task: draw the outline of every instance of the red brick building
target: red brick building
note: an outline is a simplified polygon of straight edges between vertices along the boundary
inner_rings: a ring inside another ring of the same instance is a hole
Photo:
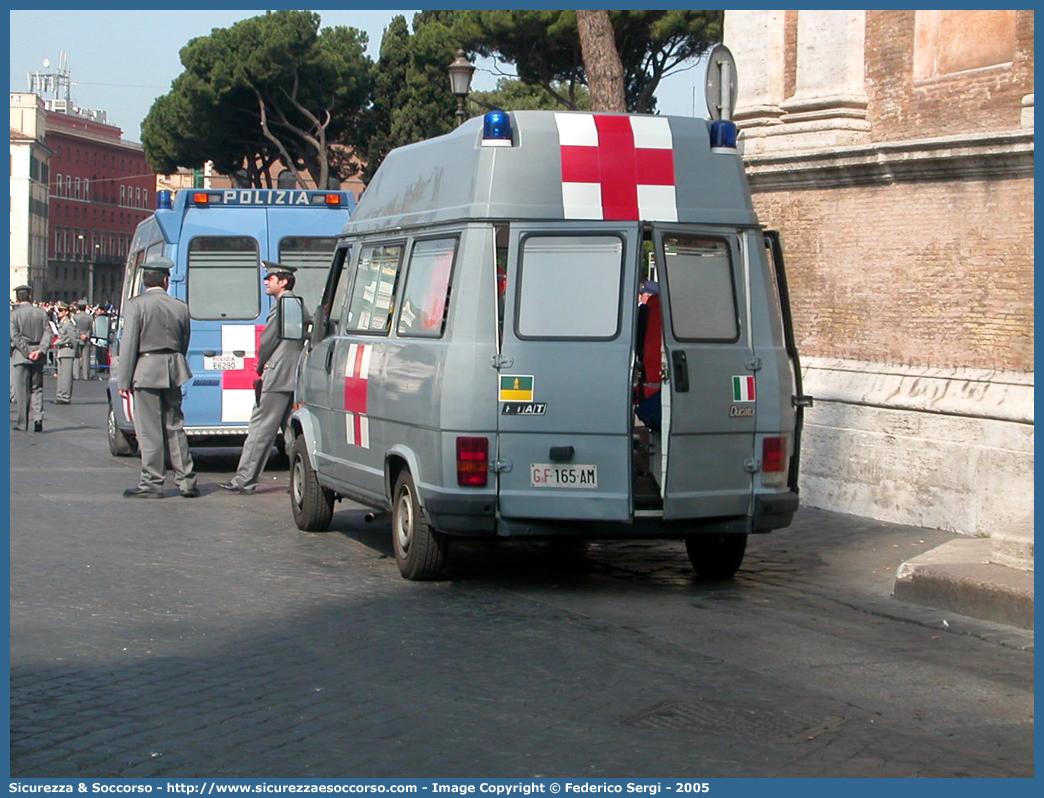
[[[142,147],[137,143],[122,141],[122,129],[79,115],[48,110],[46,117],[46,141],[53,154],[50,163],[49,231],[47,284],[44,298],[71,301],[86,298],[93,304],[118,303],[123,274],[123,265],[136,225],[154,210],[156,177],[148,166]]]

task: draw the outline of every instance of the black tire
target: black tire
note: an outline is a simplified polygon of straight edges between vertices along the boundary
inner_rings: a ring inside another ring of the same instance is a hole
[[[290,471],[290,493],[293,517],[298,528],[303,531],[320,532],[328,530],[333,512],[334,494],[320,485],[314,470],[309,461],[304,439],[300,437],[295,442],[292,453]]]
[[[392,532],[394,552],[401,575],[408,580],[432,580],[438,577],[445,563],[448,545],[447,537],[430,528],[419,502],[415,484],[409,471],[405,469],[398,476],[393,493],[392,508]]]
[[[704,533],[691,535],[686,538],[686,549],[693,568],[699,576],[709,579],[728,579],[734,575],[741,565],[744,557],[748,536],[744,534],[724,534]]]
[[[110,453],[114,456],[121,457],[135,455],[138,450],[136,436],[125,434],[118,426],[114,409],[110,401],[108,409],[107,434]]]

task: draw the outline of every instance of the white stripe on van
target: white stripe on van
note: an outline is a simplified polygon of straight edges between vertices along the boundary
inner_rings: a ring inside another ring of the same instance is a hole
[[[368,422],[368,416],[348,412],[346,415],[346,439],[348,444],[359,446],[363,448],[370,448],[370,444]]]

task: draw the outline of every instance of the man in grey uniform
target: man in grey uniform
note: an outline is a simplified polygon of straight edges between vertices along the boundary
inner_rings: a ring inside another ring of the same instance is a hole
[[[294,391],[296,366],[305,341],[280,338],[279,306],[281,297],[295,297],[292,291],[295,283],[295,267],[264,260],[266,271],[264,282],[267,295],[274,297],[260,340],[256,373],[262,378],[257,402],[251,416],[247,436],[235,476],[228,482],[218,484],[221,489],[249,495],[256,491],[259,477],[265,467],[277,435],[290,413]],[[306,327],[310,320],[306,309],[305,316]]]
[[[168,258],[158,258],[143,265],[142,283],[146,290],[143,294],[127,301],[123,311],[123,332],[119,349],[118,384],[120,396],[131,403],[134,424],[142,460],[139,486],[124,491],[124,496],[130,498],[164,498],[165,450],[169,455],[176,483],[183,498],[199,497],[197,479],[184,428],[181,386],[192,377],[186,358],[190,336],[190,317],[188,307],[184,302],[168,294],[169,271],[173,264]]]
[[[31,421],[35,432],[41,432],[43,428],[43,394],[44,370],[52,333],[47,312],[31,303],[32,289],[27,284],[15,288],[17,304],[12,310],[10,326],[11,342],[12,386],[14,390],[17,417],[13,430],[28,431]]]
[[[86,310],[86,304],[81,302],[76,305],[76,310],[72,318],[77,330],[78,344],[75,352],[77,359],[75,364],[74,375],[75,379],[91,380],[91,371],[90,367],[91,357],[91,346],[89,340],[92,324],[91,317]]]
[[[56,344],[57,376],[57,383],[55,404],[70,404],[73,387],[73,367],[77,349],[78,335],[76,326],[71,317],[71,308],[64,304],[58,304],[58,331]]]

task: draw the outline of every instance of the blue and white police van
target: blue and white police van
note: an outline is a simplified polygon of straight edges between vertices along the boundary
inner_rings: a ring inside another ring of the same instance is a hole
[[[345,191],[250,189],[182,189],[172,201],[170,192],[159,191],[156,212],[138,225],[128,255],[122,292],[123,302],[141,293],[141,266],[160,256],[173,260],[169,292],[188,304],[192,323],[188,362],[194,376],[182,389],[186,432],[191,445],[242,445],[255,399],[253,385],[259,338],[272,300],[262,289],[262,260],[274,260],[297,267],[295,292],[310,308],[318,305],[337,239],[356,205],[352,193]],[[116,380],[122,324],[118,316],[113,326],[108,394],[108,442],[113,455],[129,455],[136,451],[132,401],[121,400]]]
[[[345,497],[390,513],[394,551],[403,577],[426,580],[440,576],[454,537],[684,538],[694,570],[706,577],[730,577],[742,563],[748,535],[788,526],[797,508],[802,396],[778,237],[763,230],[756,216],[731,122],[687,117],[517,110],[471,119],[448,135],[396,149],[384,160],[339,239],[309,343],[299,365],[291,458],[291,509],[300,530],[328,529],[336,500]],[[638,290],[653,262],[660,292],[640,307]]]

